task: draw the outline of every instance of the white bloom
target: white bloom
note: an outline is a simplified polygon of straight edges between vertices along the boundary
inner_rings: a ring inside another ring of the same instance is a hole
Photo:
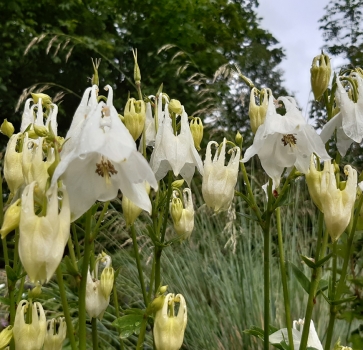
[[[166,295],[162,308],[157,311],[155,315],[154,330],[154,339],[157,350],[179,350],[183,344],[184,334],[187,323],[187,306],[184,297],[180,294],[175,295],[170,293]],[[175,301],[180,303],[178,314],[174,316],[174,305]]]
[[[358,100],[356,103],[349,98],[348,93],[343,86],[339,78],[336,80],[337,84],[337,89],[335,94],[337,105],[341,111],[325,124],[320,135],[324,143],[328,141],[332,135],[335,129],[337,129],[337,146],[340,154],[344,156],[353,141],[361,144],[363,137],[363,78],[357,73],[352,73],[350,77],[357,82],[358,88]]]
[[[204,163],[204,174],[202,185],[202,192],[204,200],[208,207],[212,208],[216,212],[220,210],[227,210],[229,207],[234,197],[234,189],[237,181],[240,155],[240,147],[235,147],[230,150],[231,156],[227,165],[225,165],[226,139],[224,139],[222,147],[219,154],[217,149],[212,162],[211,146],[214,145],[218,146],[217,142],[211,141],[207,145],[206,157]]]
[[[14,323],[13,332],[15,344],[15,350],[41,350],[43,346],[46,330],[46,319],[44,311],[42,306],[39,302],[35,302],[32,304],[25,300],[22,300],[19,304],[16,311],[15,319]],[[32,309],[32,321],[29,325],[25,321],[25,314],[30,306]]]
[[[304,320],[300,319],[297,321],[293,321],[293,326],[292,333],[293,337],[294,349],[299,349],[303,330]],[[323,350],[323,347],[319,339],[312,320],[311,319],[308,338],[307,347],[312,347],[318,350]],[[269,342],[272,344],[279,344],[284,341],[289,344],[288,338],[287,327],[274,333],[269,336]]]
[[[114,199],[117,195],[119,188],[135,205],[151,213],[151,205],[149,197],[144,185],[145,180],[156,190],[157,184],[154,175],[148,163],[137,150],[135,142],[127,129],[122,123],[113,104],[113,94],[111,86],[106,86],[109,91],[107,103],[101,102],[95,105],[93,110],[89,112],[84,100],[74,116],[77,120],[72,123],[69,142],[73,139],[73,147],[61,153],[61,160],[54,173],[51,186],[54,186],[60,176],[66,186],[70,197],[70,203],[73,221],[79,217],[91,207],[96,200],[105,201]],[[88,112],[85,121],[83,113]]]
[[[195,171],[196,166],[203,176],[203,165],[200,156],[195,148],[193,138],[189,127],[188,118],[183,106],[183,110],[181,116],[181,129],[179,135],[174,135],[172,124],[172,120],[169,114],[168,105],[166,104],[164,109],[164,113],[158,113],[159,126],[155,142],[155,147],[151,157],[150,163],[157,180],[164,178],[169,170],[172,170],[175,176],[181,175],[187,182],[189,185]],[[162,104],[161,93],[158,102],[159,106]]]
[[[266,118],[265,122],[258,129],[255,136],[253,145],[246,150],[244,157],[242,161],[247,162],[250,158],[256,154],[259,156],[262,166],[270,178],[272,178],[274,189],[279,186],[281,175],[285,167],[289,167],[296,166],[297,170],[303,173],[307,172],[309,168],[310,156],[314,151],[323,160],[331,159],[325,149],[324,144],[311,125],[308,125],[301,113],[297,108],[295,100],[291,97],[279,97],[277,101],[283,101],[287,113],[284,115],[277,114],[274,103],[274,97],[270,95]]]
[[[43,350],[60,350],[62,349],[63,341],[65,340],[67,331],[67,326],[64,317],[60,317],[57,319],[53,318],[53,319],[47,321],[47,331],[45,337]]]
[[[70,232],[70,212],[67,192],[63,188],[63,199],[61,211],[59,213],[58,200],[58,188],[55,186],[52,190],[50,197],[47,204],[47,211],[45,216],[36,216],[34,209],[34,188],[37,182],[33,182],[24,189],[22,196],[21,214],[19,228],[20,232],[19,239],[19,253],[20,259],[31,281],[34,282],[40,281],[42,283],[49,280],[51,278],[62,259],[65,246],[68,240]]]

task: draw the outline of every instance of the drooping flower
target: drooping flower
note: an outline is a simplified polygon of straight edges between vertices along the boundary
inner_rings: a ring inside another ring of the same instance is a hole
[[[234,197],[234,189],[237,181],[240,156],[240,147],[235,147],[230,150],[231,156],[227,165],[225,165],[226,139],[224,139],[219,153],[217,149],[212,161],[211,149],[212,145],[219,146],[215,141],[210,141],[207,146],[206,157],[204,163],[204,175],[202,185],[202,192],[205,203],[216,212],[220,210],[227,210],[229,207]]]
[[[302,334],[304,322],[304,320],[300,319],[297,321],[293,321],[293,326],[292,333],[293,337],[294,349],[299,349],[301,341]],[[307,347],[312,347],[318,350],[323,350],[323,347],[320,341],[314,326],[314,322],[311,320],[310,324],[309,333],[307,344]],[[284,341],[289,345],[288,339],[288,335],[287,328],[283,328],[269,336],[269,342],[272,344],[279,344]]]
[[[311,85],[313,92],[315,100],[319,100],[328,87],[330,79],[331,73],[331,69],[330,58],[323,53],[315,57],[314,57],[310,71],[311,75]]]
[[[59,317],[58,319],[54,318],[50,320],[47,321],[47,325],[44,343],[44,347],[43,350],[60,350],[62,349],[63,341],[65,340],[67,331],[67,327],[66,322],[64,317]]]
[[[158,113],[159,126],[155,142],[155,147],[151,157],[150,163],[157,180],[164,178],[168,171],[172,170],[175,176],[181,175],[189,185],[195,171],[195,167],[197,167],[199,172],[203,175],[203,167],[201,159],[195,147],[192,135],[189,127],[188,118],[183,106],[181,116],[181,129],[179,134],[175,135],[173,131],[172,122],[169,113],[168,104],[165,105],[164,113]],[[162,102],[161,93],[158,100],[159,106],[160,106]]]
[[[26,300],[22,300],[18,305],[15,317],[13,332],[15,343],[15,350],[42,350],[46,331],[46,319],[44,311],[42,305],[38,302],[30,303]],[[28,308],[32,308],[32,321],[29,325],[25,321],[25,313],[27,313]]]
[[[257,153],[261,162],[262,167],[273,181],[274,189],[279,186],[281,175],[285,167],[289,167],[296,166],[297,170],[303,173],[307,172],[309,168],[310,158],[311,154],[315,152],[323,160],[331,159],[325,149],[323,142],[317,134],[312,126],[307,124],[301,113],[297,108],[295,100],[291,97],[279,97],[277,101],[283,102],[286,110],[286,115],[281,115],[276,112],[273,95],[270,95],[266,118],[265,122],[257,130],[254,140],[253,145],[248,148],[245,153],[242,161],[246,162]]]
[[[135,142],[127,129],[122,123],[113,104],[113,94],[111,86],[106,86],[109,91],[107,103],[99,102],[87,116],[85,120],[75,124],[69,142],[72,138],[74,147],[66,150],[65,154],[61,153],[61,160],[56,169],[53,176],[51,186],[55,185],[60,177],[66,186],[69,194],[72,217],[74,221],[90,208],[96,200],[107,201],[116,198],[119,188],[135,205],[151,213],[151,205],[149,197],[144,185],[144,181],[148,182],[152,188],[157,189],[157,183],[154,175],[149,165],[143,156],[137,151]],[[77,112],[75,117],[79,118],[81,114]]]
[[[146,108],[144,100],[135,100],[134,98],[130,98],[127,102],[125,107],[124,114],[124,123],[127,129],[128,129],[134,140],[138,139],[143,131],[145,123],[146,115]]]
[[[348,177],[343,190],[337,187],[334,168],[330,160],[325,162],[323,171],[317,171],[314,161],[312,156],[310,168],[306,175],[306,179],[310,195],[312,199],[317,206],[324,214],[324,220],[328,231],[331,237],[333,242],[337,240],[348,226],[351,216],[352,209],[355,203],[357,186],[357,172],[349,165],[345,165],[344,172]]]
[[[155,315],[154,332],[154,339],[157,350],[179,350],[183,344],[184,334],[187,323],[187,306],[184,297],[180,294],[175,295],[170,293],[166,295],[162,308],[157,311]],[[174,313],[174,306],[175,302],[180,303],[177,316]]]
[[[4,218],[2,226],[0,232],[1,238],[4,239],[7,235],[10,232],[14,230],[19,226],[20,218],[21,207],[20,204],[20,199],[18,199],[8,207],[4,215]]]
[[[100,254],[96,262],[95,270],[91,274],[89,270],[88,271],[86,289],[86,310],[88,314],[91,318],[98,318],[102,319],[104,312],[108,306],[110,299],[110,295],[112,291],[114,280],[114,271],[111,266],[112,258],[104,253]],[[101,280],[98,280],[98,266],[100,261],[105,263],[105,266],[101,274]]]
[[[325,124],[320,135],[320,136],[325,144],[330,138],[335,130],[337,128],[337,146],[340,154],[344,156],[353,141],[359,143],[361,143],[363,139],[363,77],[357,73],[351,73],[350,78],[357,83],[358,97],[357,103],[351,100],[348,93],[341,83],[340,78],[336,79],[337,85],[337,89],[335,95],[337,106],[341,111]]]
[[[43,283],[51,278],[59,264],[63,256],[65,246],[68,240],[70,232],[70,211],[67,191],[63,187],[62,191],[63,195],[62,207],[59,213],[58,198],[58,188],[55,186],[52,190],[47,202],[47,210],[45,216],[36,216],[34,206],[34,189],[37,182],[33,182],[24,189],[22,196],[22,203],[20,221],[19,227],[20,231],[19,242],[19,255],[22,263],[31,281],[35,282],[39,281]]]
[[[193,230],[194,226],[194,210],[192,197],[191,190],[187,188],[183,190],[183,195],[184,207],[181,198],[173,198],[171,204],[171,217],[172,215],[174,229],[178,235],[185,239],[189,238]]]
[[[268,105],[268,93],[272,94],[270,89],[262,89],[261,94],[262,95],[258,98],[261,100],[259,105],[256,105],[256,98],[255,93],[256,95],[257,89],[252,87],[250,95],[249,114],[251,129],[254,134],[255,134],[259,126],[263,124],[265,122]]]

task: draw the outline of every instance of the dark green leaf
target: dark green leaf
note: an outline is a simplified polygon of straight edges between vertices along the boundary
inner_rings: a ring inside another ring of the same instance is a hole
[[[127,338],[133,334],[134,333],[139,333],[140,331],[141,324],[144,318],[144,315],[136,314],[129,314],[131,315],[126,315],[119,318],[115,320],[112,324],[116,327],[120,329],[120,338],[123,339]]]
[[[297,266],[290,262],[287,263],[291,266],[291,267],[294,274],[298,281],[305,291],[309,294],[310,288],[310,282],[308,278],[305,275]]]

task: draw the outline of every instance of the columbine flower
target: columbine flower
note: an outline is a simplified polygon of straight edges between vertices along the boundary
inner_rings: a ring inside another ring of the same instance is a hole
[[[107,103],[99,102],[83,122],[78,132],[78,123],[70,137],[73,138],[74,148],[68,149],[65,154],[61,153],[61,160],[54,173],[51,186],[55,186],[58,179],[62,179],[68,190],[72,215],[72,221],[76,219],[91,207],[96,200],[105,201],[114,199],[117,195],[119,188],[135,205],[151,213],[151,203],[143,182],[147,182],[156,190],[158,186],[153,173],[148,163],[137,150],[135,142],[127,129],[122,123],[113,104],[113,94],[111,86],[106,86],[109,91]]]
[[[53,319],[47,321],[47,330],[45,335],[44,346],[43,350],[61,350],[62,348],[63,342],[66,337],[67,330],[67,326],[64,317],[60,317],[57,319],[53,318]]]
[[[19,227],[20,231],[19,242],[19,255],[23,265],[32,282],[40,281],[42,283],[50,279],[58,266],[63,256],[64,249],[69,237],[70,217],[70,211],[67,191],[63,188],[62,190],[63,194],[62,208],[59,213],[58,200],[58,189],[55,185],[47,202],[46,216],[36,216],[34,206],[34,188],[37,184],[34,182],[24,189],[22,196],[22,203],[20,221]]]
[[[172,124],[172,120],[169,115],[168,104],[165,105],[164,113],[158,114],[159,122],[159,126],[155,142],[155,147],[151,157],[150,163],[157,180],[164,178],[168,171],[172,170],[175,176],[181,175],[187,182],[189,185],[195,171],[196,166],[203,176],[203,167],[201,159],[196,149],[195,148],[193,138],[189,127],[188,118],[183,106],[181,116],[181,129],[179,135],[174,135]],[[162,102],[161,93],[158,101],[159,107]]]
[[[310,168],[306,175],[306,179],[310,195],[312,199],[317,206],[324,214],[324,218],[327,229],[331,237],[333,242],[337,240],[349,224],[352,209],[354,205],[356,197],[357,181],[357,172],[349,165],[345,166],[344,171],[348,178],[344,190],[337,188],[333,165],[332,165],[330,160],[325,162],[323,171],[317,171],[312,156],[311,161]]]
[[[281,175],[285,167],[290,167],[295,166],[300,172],[305,173],[308,171],[311,153],[315,152],[323,160],[331,159],[325,149],[324,144],[311,125],[307,124],[300,111],[297,109],[295,100],[291,97],[279,97],[278,101],[283,101],[287,113],[284,115],[277,114],[274,103],[274,97],[270,95],[266,118],[265,122],[257,130],[254,140],[253,145],[246,150],[244,157],[242,161],[247,162],[250,158],[256,154],[259,156],[262,166],[270,178],[272,178],[274,189],[279,186]]]
[[[184,334],[187,322],[187,309],[184,297],[180,294],[175,295],[170,293],[166,295],[162,308],[157,311],[155,315],[154,330],[154,339],[157,350],[179,350],[183,344]],[[174,313],[174,302],[180,302],[178,313],[175,317]]]
[[[234,197],[234,190],[237,180],[240,155],[240,147],[235,147],[228,151],[231,155],[228,165],[225,165],[226,139],[225,138],[219,153],[217,149],[212,162],[211,146],[215,144],[218,148],[218,142],[210,141],[207,146],[206,157],[204,163],[204,174],[202,186],[202,192],[204,200],[208,207],[212,208],[216,212],[220,210],[227,210],[229,207]]]
[[[127,102],[125,107],[124,114],[124,123],[127,129],[128,129],[134,140],[138,139],[142,133],[144,128],[146,116],[146,108],[145,103],[142,99],[137,101],[133,98],[130,98]]]
[[[183,238],[181,239],[186,239],[190,237],[194,227],[194,210],[192,196],[191,191],[188,187],[182,191],[183,193],[184,207],[181,199],[176,197],[172,199],[171,206],[171,215],[173,220],[174,228],[177,234]]]
[[[258,95],[258,99],[262,99],[263,96],[263,100],[261,100],[259,105],[256,105],[256,98],[255,94],[257,93],[257,89],[252,87],[250,97],[249,111],[250,123],[252,132],[255,134],[259,126],[263,124],[265,122],[268,105],[268,93],[272,94],[270,89],[262,89],[261,93],[261,97],[259,96]]]
[[[20,199],[17,199],[16,201],[9,206],[4,215],[4,218],[2,226],[0,231],[1,237],[1,239],[4,239],[7,235],[10,232],[14,230],[19,226],[21,209],[20,203]]]
[[[297,321],[293,321],[293,326],[292,333],[293,337],[294,349],[299,349],[301,341],[302,333],[304,322],[304,320],[300,319]],[[308,340],[307,347],[312,347],[318,350],[323,350],[323,347],[319,339],[312,320],[311,320],[310,324]],[[285,341],[288,345],[288,338],[287,327],[274,333],[269,336],[269,342],[272,344],[279,344]]]
[[[15,350],[41,350],[43,346],[46,330],[46,319],[44,311],[42,305],[38,302],[30,303],[26,300],[22,300],[18,305],[15,317],[13,332],[15,343]],[[29,324],[26,323],[24,317],[29,307],[32,308],[32,322]]]
[[[356,103],[350,99],[348,93],[345,89],[340,81],[340,77],[336,80],[337,84],[337,89],[335,95],[337,106],[341,111],[325,124],[320,135],[324,143],[328,141],[332,135],[335,129],[337,129],[337,146],[340,154],[344,156],[353,141],[361,143],[363,139],[363,78],[357,73],[353,73],[349,76],[357,83],[358,89],[358,99]]]
[[[89,270],[88,271],[86,289],[86,310],[88,314],[91,318],[98,318],[102,319],[104,312],[108,306],[110,299],[110,295],[112,291],[114,280],[114,271],[111,266],[112,258],[104,253],[99,255],[96,264],[95,269],[91,274]],[[105,267],[101,274],[101,280],[98,280],[98,266],[100,261],[105,263]]]

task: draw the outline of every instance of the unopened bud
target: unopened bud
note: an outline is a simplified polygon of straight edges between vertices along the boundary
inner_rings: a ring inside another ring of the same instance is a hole
[[[328,87],[330,79],[331,73],[331,68],[330,59],[327,55],[323,54],[317,56],[313,59],[312,66],[310,70],[311,74],[311,85],[315,100],[319,100],[324,93]]]
[[[159,295],[161,296],[156,297],[152,302],[150,306],[151,311],[155,313],[161,309],[162,309],[164,303],[165,297],[165,295]]]
[[[13,336],[13,325],[12,327],[11,325],[7,327],[0,332],[0,349],[4,349],[10,342]]]
[[[33,125],[34,131],[39,137],[46,137],[48,134],[48,130],[45,126],[33,124],[35,125]]]
[[[15,130],[13,124],[7,121],[7,119],[4,119],[3,123],[1,124],[0,129],[1,133],[9,137],[10,138],[13,134]]]
[[[259,91],[255,88],[253,88],[250,95],[249,114],[251,129],[254,134],[257,132],[258,127],[264,123],[266,116],[268,104],[268,94],[267,90],[263,89],[262,88],[261,92],[259,96],[257,96],[261,104],[257,105],[256,104],[256,98],[255,94]]]
[[[200,144],[203,138],[203,125],[202,121],[199,117],[195,117],[190,123],[190,128],[194,143],[195,148],[199,151],[200,151]]]
[[[172,198],[170,210],[171,215],[174,223],[178,223],[180,221],[184,207],[183,206],[182,200],[179,198]]]
[[[122,208],[127,227],[128,226],[132,225],[140,214],[141,214],[142,210],[141,208],[137,206],[125,196],[123,196],[122,201]],[[150,186],[146,181],[145,186],[146,190],[149,195],[150,192]]]
[[[137,50],[131,50],[133,51],[134,61],[134,78],[135,84],[140,84],[141,80],[141,74],[139,66],[137,60]]]
[[[145,123],[146,115],[146,109],[145,102],[141,100],[135,100],[134,98],[130,98],[127,102],[125,107],[124,114],[124,123],[127,129],[128,129],[134,140],[138,139],[143,131]]]
[[[169,103],[168,108],[170,113],[172,112],[176,114],[181,115],[183,110],[180,101],[175,99],[171,99]]]
[[[243,138],[239,131],[238,131],[235,138],[235,141],[238,146],[241,147],[243,142]]]
[[[177,188],[181,188],[184,183],[184,179],[179,179],[181,180],[177,180],[172,183],[172,187],[173,189]]]
[[[42,291],[41,284],[37,284],[29,293],[29,298],[33,299],[37,298],[41,295]]]
[[[110,295],[112,291],[114,283],[114,269],[111,267],[107,267],[102,271],[101,276],[101,284],[100,282],[101,291],[104,297],[107,299]]]
[[[1,238],[4,239],[7,235],[9,233],[14,230],[19,226],[21,209],[20,203],[21,199],[19,199],[11,205],[9,207],[7,210],[4,215],[4,220],[0,231],[1,235]]]
[[[162,286],[160,287],[158,292],[161,294],[163,294],[167,291],[168,287],[168,285],[164,285],[166,286]]]
[[[52,103],[52,100],[50,96],[46,94],[40,93],[31,93],[31,95],[35,104],[37,104],[39,101],[40,98],[42,101],[42,105],[44,106],[48,105]]]
[[[98,69],[101,62],[101,58],[93,60],[92,58],[92,63],[94,71],[94,73],[92,77],[92,82],[91,80],[92,85],[99,85],[99,80]]]

